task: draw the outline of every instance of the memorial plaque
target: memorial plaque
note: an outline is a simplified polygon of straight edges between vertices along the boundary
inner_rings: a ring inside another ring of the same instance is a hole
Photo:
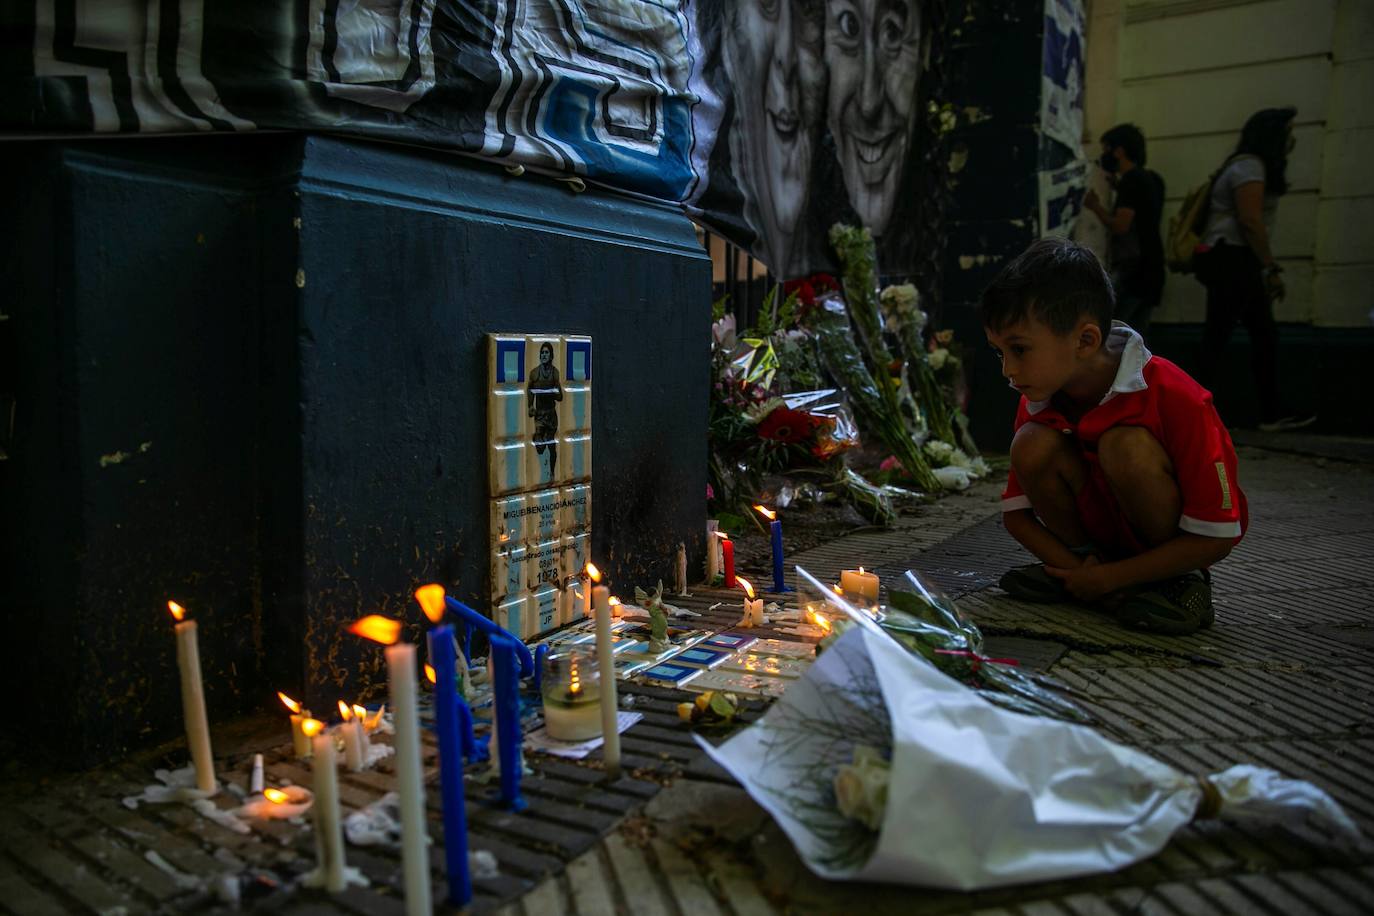
[[[581,617],[582,603],[570,588],[589,557],[591,514],[591,407],[592,343],[590,337],[541,334],[491,334],[489,340],[489,482],[491,505],[490,601],[498,623],[525,640]]]

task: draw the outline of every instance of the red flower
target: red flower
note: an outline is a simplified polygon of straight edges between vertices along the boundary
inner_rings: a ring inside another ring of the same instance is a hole
[[[818,295],[839,289],[839,284],[832,275],[821,273],[805,278],[786,281],[783,285],[783,291],[786,296],[797,292],[799,301],[806,306],[813,306]]]
[[[804,412],[784,407],[779,407],[770,413],[759,425],[758,433],[761,438],[787,443],[798,443],[808,440],[814,435],[816,428],[816,420]]]

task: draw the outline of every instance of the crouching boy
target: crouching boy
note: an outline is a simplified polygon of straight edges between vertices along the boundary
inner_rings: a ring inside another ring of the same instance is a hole
[[[1005,528],[1042,563],[1007,571],[1000,584],[1012,596],[1024,600],[1097,602],[1124,625],[1172,634],[1190,633],[1213,622],[1209,567],[1227,556],[1248,525],[1247,503],[1237,479],[1235,449],[1207,391],[1174,364],[1150,353],[1135,330],[1111,319],[1115,297],[1109,280],[1091,250],[1067,240],[1047,239],[1036,242],[1002,269],[981,297],[980,314],[989,342],[1002,361],[1002,374],[1021,395],[1011,450],[1011,471],[1003,499]]]

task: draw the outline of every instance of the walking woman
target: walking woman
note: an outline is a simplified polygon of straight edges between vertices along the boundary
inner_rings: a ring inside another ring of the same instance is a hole
[[[1296,108],[1263,109],[1246,120],[1237,149],[1213,179],[1209,215],[1197,256],[1197,275],[1207,288],[1206,317],[1198,382],[1214,391],[1217,369],[1236,322],[1245,324],[1251,341],[1252,365],[1261,412],[1260,430],[1275,431],[1301,428],[1315,422],[1313,415],[1288,415],[1281,409],[1277,372],[1278,339],[1273,307],[1285,294],[1281,268],[1270,249],[1277,201],[1288,189],[1286,165],[1295,144],[1291,128]]]

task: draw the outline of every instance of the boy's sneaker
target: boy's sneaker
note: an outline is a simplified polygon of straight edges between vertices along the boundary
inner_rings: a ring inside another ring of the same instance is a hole
[[[1124,626],[1171,635],[1186,635],[1210,626],[1214,620],[1209,572],[1197,570],[1186,574],[1153,583],[1129,595],[1111,609],[1111,615]]]
[[[999,581],[999,586],[1012,597],[1022,601],[1045,603],[1056,603],[1074,600],[1062,581],[1048,574],[1042,564],[1032,564],[1011,569],[1004,574]]]
[[[1261,422],[1258,426],[1258,430],[1266,432],[1281,432],[1301,429],[1314,424],[1317,418],[1315,414],[1303,412],[1297,414],[1266,422]]]

